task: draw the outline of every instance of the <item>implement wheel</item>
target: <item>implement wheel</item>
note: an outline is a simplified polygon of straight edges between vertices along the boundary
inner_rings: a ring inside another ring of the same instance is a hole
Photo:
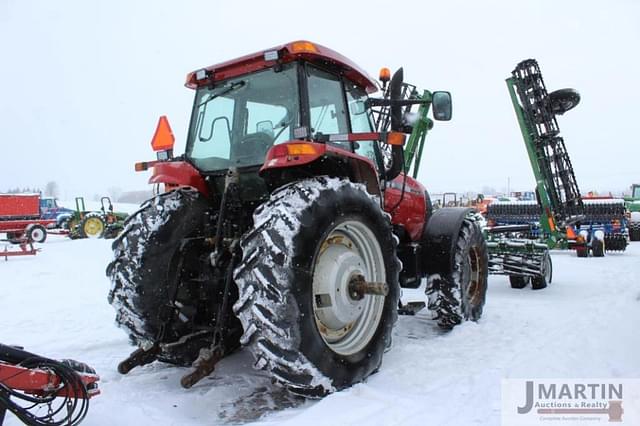
[[[540,275],[535,277],[531,277],[532,290],[539,290],[547,287],[547,285],[551,283],[552,279],[552,273],[553,271],[551,257],[548,251],[543,255],[541,266]]]
[[[605,243],[604,239],[593,238],[591,248],[593,257],[604,257],[605,255]]]
[[[45,243],[47,236],[47,232],[45,226],[34,224],[36,225],[30,225],[25,229],[25,233],[28,240],[38,243]]]
[[[530,277],[518,276],[509,276],[509,279],[511,288],[517,289],[521,289],[527,286],[527,285],[530,281]]]

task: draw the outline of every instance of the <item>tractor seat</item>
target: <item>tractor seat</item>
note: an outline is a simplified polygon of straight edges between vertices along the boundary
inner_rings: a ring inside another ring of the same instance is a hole
[[[267,152],[273,143],[273,137],[266,133],[262,132],[255,133],[246,135],[243,139],[232,147],[231,158],[232,162],[241,162],[246,164],[253,163],[255,164],[262,163]]]

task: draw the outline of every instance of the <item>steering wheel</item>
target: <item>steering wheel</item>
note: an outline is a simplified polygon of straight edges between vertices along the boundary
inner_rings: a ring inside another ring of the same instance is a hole
[[[252,134],[246,135],[235,147],[233,151],[233,157],[235,158],[256,156],[260,155],[264,156],[273,143],[274,139],[266,133],[262,132],[258,132]]]

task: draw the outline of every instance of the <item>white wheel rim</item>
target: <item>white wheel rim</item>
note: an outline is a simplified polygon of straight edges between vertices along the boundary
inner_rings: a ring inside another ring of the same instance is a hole
[[[44,237],[44,233],[42,229],[36,228],[31,231],[31,237],[33,241],[38,242],[42,241],[42,240]]]
[[[467,261],[462,266],[462,277],[466,281],[460,284],[464,292],[463,296],[468,313],[469,315],[471,313],[471,309],[482,303],[483,285],[481,266],[481,258],[479,250],[476,246],[471,246],[467,255]]]
[[[341,355],[352,355],[364,349],[371,340],[377,329],[384,310],[385,297],[368,294],[359,299],[351,296],[348,287],[353,276],[361,275],[369,282],[386,282],[386,274],[382,250],[373,232],[363,223],[352,221],[346,221],[333,228],[323,242],[316,258],[313,279],[313,307],[316,324],[319,332],[326,345],[333,351]]]
[[[551,279],[551,266],[550,261],[551,263],[550,256],[548,255],[544,257],[543,268],[543,275],[545,278],[545,282],[549,283]]]

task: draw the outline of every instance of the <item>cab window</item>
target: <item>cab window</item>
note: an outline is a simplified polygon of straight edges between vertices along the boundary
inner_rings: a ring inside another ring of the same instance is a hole
[[[320,133],[325,134],[339,134],[348,132],[348,127],[347,114],[342,93],[342,85],[340,79],[336,76],[309,65],[306,67],[308,87],[311,134],[313,138]]]
[[[373,127],[371,117],[365,105],[367,98],[366,92],[361,88],[349,82],[345,82],[349,116],[351,124],[351,132],[356,133],[369,132],[373,132]],[[360,141],[355,144],[355,152],[370,159],[375,164],[379,166],[377,151],[377,141]]]

